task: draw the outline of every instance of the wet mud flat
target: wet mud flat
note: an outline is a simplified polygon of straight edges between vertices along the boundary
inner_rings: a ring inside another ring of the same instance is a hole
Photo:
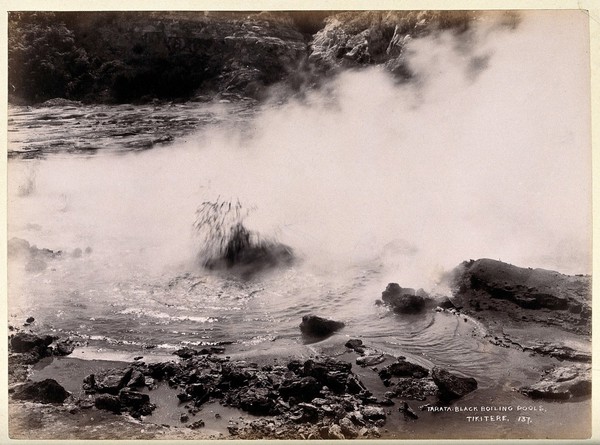
[[[419,307],[480,324],[482,329],[464,329],[454,334],[478,339],[484,349],[506,351],[505,376],[497,381],[478,381],[462,372],[398,350],[392,353],[372,346],[368,339],[352,338],[349,327],[315,316],[301,321],[302,336],[296,339],[281,339],[252,348],[229,345],[178,349],[172,357],[144,357],[143,353],[124,361],[104,361],[89,353],[90,360],[81,360],[68,340],[16,330],[10,341],[10,434],[12,438],[77,439],[113,438],[116,427],[120,438],[338,439],[485,438],[523,438],[585,439],[591,436],[591,356],[588,351],[589,303],[589,277],[563,275],[548,271],[524,269],[485,259],[459,265],[453,278],[456,288],[453,297],[436,308],[428,307],[428,295],[408,299],[413,305],[400,305],[396,299],[413,294],[397,285],[389,285],[381,297],[395,310]],[[519,304],[511,303],[514,295],[528,303],[527,314],[524,319]],[[495,314],[508,332],[501,332]],[[542,279],[551,286],[540,291]],[[537,298],[544,303],[537,307],[532,301]],[[499,299],[494,289],[504,289]],[[312,331],[321,338],[307,337]],[[557,304],[555,298],[566,300]]]

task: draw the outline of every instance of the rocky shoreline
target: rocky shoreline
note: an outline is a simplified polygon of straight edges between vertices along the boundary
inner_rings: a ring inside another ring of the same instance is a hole
[[[342,344],[339,339],[329,344],[328,340],[344,324],[316,316],[303,318],[300,328],[303,337],[321,345],[309,354],[274,354],[268,357],[241,357],[222,346],[178,349],[173,360],[146,363],[141,355],[131,362],[102,367],[76,383],[69,382],[77,391],[65,390],[65,376],[31,380],[32,368],[41,360],[62,359],[72,353],[77,344],[72,339],[38,334],[13,327],[9,343],[9,390],[11,410],[11,436],[38,437],[22,430],[32,418],[54,416],[62,419],[86,416],[109,422],[130,422],[133,429],[143,426],[141,434],[132,432],[126,437],[221,437],[241,439],[343,439],[393,437],[401,422],[419,422],[424,413],[448,411],[457,408],[460,399],[483,390],[474,378],[443,366],[424,366],[401,354],[395,355],[380,351],[357,338],[351,338]],[[450,277],[456,288],[452,299],[436,299],[421,291],[402,288],[393,282],[388,285],[379,304],[386,304],[399,313],[429,310],[444,311],[450,315],[477,319],[488,329],[485,338],[495,347],[512,348],[545,364],[542,373],[514,390],[529,399],[549,403],[564,401],[589,403],[591,391],[591,355],[586,349],[590,319],[589,277],[563,275],[548,271],[525,269],[489,260],[462,263]],[[156,424],[152,414],[161,406],[179,415],[179,426]],[[206,407],[218,407],[213,420],[221,423],[222,430],[216,432],[206,427]],[[232,409],[241,415],[238,420],[225,422],[218,409]],[[543,342],[536,334],[554,332],[555,343]],[[155,394],[171,393],[170,401]],[[35,320],[27,320],[25,328],[30,329]],[[39,426],[43,438],[45,427]]]

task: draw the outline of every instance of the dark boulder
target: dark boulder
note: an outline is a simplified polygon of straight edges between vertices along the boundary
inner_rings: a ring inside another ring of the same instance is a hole
[[[307,315],[302,318],[300,326],[300,330],[305,337],[319,339],[328,337],[345,326],[343,322],[340,322],[323,318],[315,315]]]
[[[180,358],[187,359],[199,354],[200,353],[198,350],[191,348],[187,347],[183,347],[173,352],[173,354],[179,356]]]
[[[392,377],[406,377],[423,378],[429,376],[429,370],[419,365],[407,361],[403,358],[399,358],[398,361],[391,364],[383,368],[379,373],[381,379],[383,380]]]
[[[49,335],[39,336],[30,333],[20,332],[13,336],[10,343],[12,352],[21,353],[29,352],[35,348],[39,351],[43,351],[54,341],[54,337]]]
[[[459,297],[465,294],[483,301],[482,297],[486,296],[493,299],[510,301],[522,308],[536,310],[545,309],[561,311],[571,309],[571,313],[580,314],[585,307],[589,306],[590,284],[590,277],[580,276],[568,276],[553,271],[541,269],[523,268],[491,259],[481,259],[476,261],[464,262],[453,271],[453,284]],[[488,300],[489,305],[495,303]]]
[[[148,394],[141,393],[137,391],[133,391],[128,389],[122,389],[119,393],[119,399],[122,405],[135,408],[138,408],[150,402],[150,399]]]
[[[133,368],[123,368],[121,369],[111,369],[105,370],[95,375],[91,375],[84,379],[84,384],[88,385],[89,390],[117,395],[121,389],[125,387],[128,384],[133,372]]]
[[[477,389],[477,381],[473,378],[462,377],[451,373],[446,370],[439,367],[434,367],[431,372],[432,379],[438,387],[441,396],[445,399],[454,399],[459,398]]]
[[[345,343],[345,347],[351,349],[360,354],[364,353],[364,352],[366,348],[363,344],[362,340],[358,339],[350,339]]]
[[[69,339],[65,339],[67,340],[63,340],[57,341],[54,347],[54,353],[55,355],[64,356],[69,355],[74,351],[75,347],[74,343]]]
[[[129,388],[141,388],[145,386],[146,386],[146,378],[143,373],[139,370],[137,369],[133,369],[131,376],[127,384],[128,389]]]
[[[311,376],[315,378],[320,384],[326,386],[334,392],[337,393],[343,393],[347,387],[348,378],[351,374],[351,363],[343,362],[327,357],[321,358],[307,360],[304,364],[303,371],[304,375]]]
[[[408,314],[418,313],[425,309],[428,298],[421,294],[417,295],[414,289],[410,288],[402,288],[396,283],[389,283],[386,288],[382,293],[382,298],[383,302],[391,306],[394,312]]]
[[[297,400],[311,401],[313,398],[317,397],[323,385],[318,382],[317,379],[311,376],[307,376],[299,379],[287,379],[282,382],[279,388],[280,395],[285,399],[293,397]]]
[[[202,420],[198,420],[188,425],[188,428],[193,429],[199,429],[205,427],[205,422]]]
[[[42,403],[62,404],[66,398],[70,395],[55,379],[47,379],[37,382],[28,382],[16,388],[11,396],[17,400],[27,400]]]
[[[276,407],[276,399],[268,388],[248,388],[240,393],[240,408],[251,414],[258,415],[270,415],[277,414],[278,411]]]
[[[148,415],[150,415],[156,407],[154,404],[150,403],[150,398],[148,394],[141,393],[137,391],[133,391],[127,388],[120,390],[118,398],[121,406],[127,409],[133,417],[138,417]]]
[[[112,412],[116,414],[120,414],[122,409],[120,398],[118,396],[109,394],[99,394],[95,399],[94,403],[96,408]]]
[[[183,372],[182,365],[178,363],[172,362],[161,362],[157,363],[153,363],[148,366],[150,375],[151,377],[159,380],[172,378],[179,375]]]

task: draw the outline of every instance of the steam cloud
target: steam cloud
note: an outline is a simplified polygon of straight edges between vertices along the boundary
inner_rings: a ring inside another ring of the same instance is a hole
[[[317,90],[301,100],[266,106],[241,132],[216,128],[203,132],[187,142],[141,154],[91,159],[49,159],[40,164],[36,177],[37,194],[58,200],[67,189],[74,234],[115,249],[130,242],[146,246],[145,260],[162,264],[193,258],[198,247],[192,229],[195,209],[205,200],[232,199],[256,209],[247,219],[248,228],[266,236],[276,236],[303,257],[306,265],[333,272],[355,264],[383,263],[390,277],[406,286],[428,287],[442,271],[470,258],[491,257],[519,265],[556,269],[570,274],[591,272],[591,163],[586,20],[582,12],[523,12],[521,24],[513,31],[497,29],[490,14],[468,38],[448,34],[412,41],[407,53],[417,81],[398,85],[388,74],[376,68],[341,74],[328,85],[327,94]],[[27,220],[31,200],[18,212]]]

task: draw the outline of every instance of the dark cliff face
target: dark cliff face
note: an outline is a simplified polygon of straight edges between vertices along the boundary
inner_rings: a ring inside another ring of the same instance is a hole
[[[318,84],[319,79],[348,67],[382,65],[400,79],[409,79],[411,74],[405,60],[404,47],[411,39],[450,29],[455,33],[465,33],[476,16],[466,12],[371,11],[355,12],[300,11],[296,12],[229,13],[223,12],[109,12],[32,13],[18,12],[9,14],[9,90],[11,101],[38,102],[57,97],[94,102],[144,102],[154,99],[189,99],[196,95],[211,95],[225,93],[261,98],[272,84],[283,83],[287,90],[297,91]]]

